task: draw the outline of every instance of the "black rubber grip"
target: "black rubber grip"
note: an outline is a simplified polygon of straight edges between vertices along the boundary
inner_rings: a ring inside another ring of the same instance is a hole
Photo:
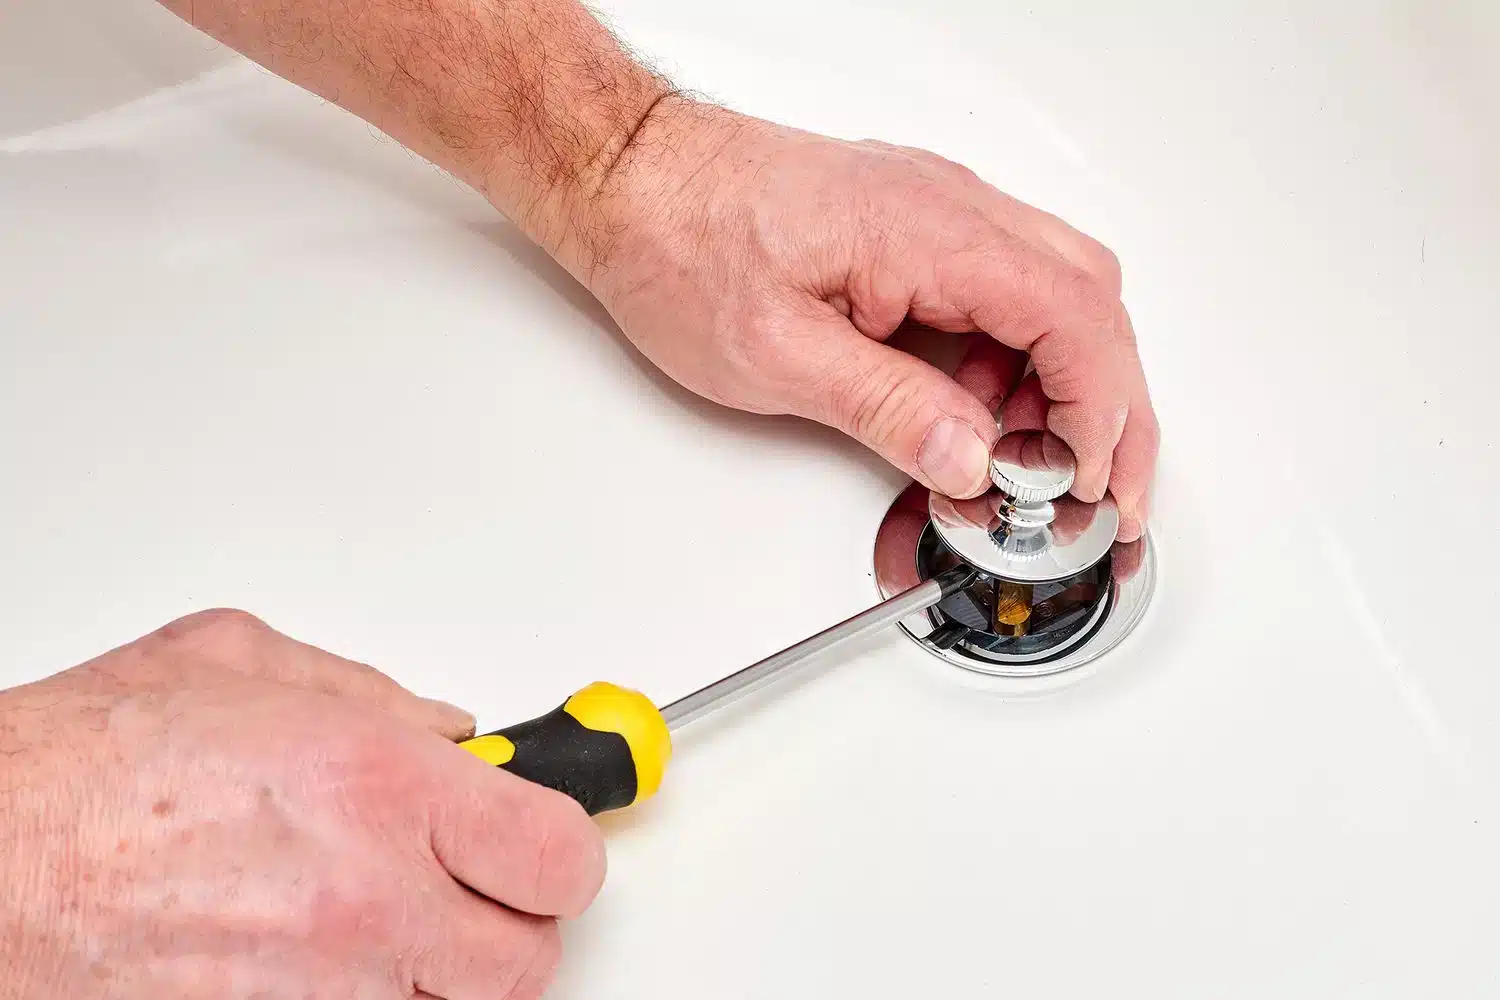
[[[512,760],[498,766],[522,778],[564,793],[580,803],[589,815],[627,807],[635,801],[638,789],[636,769],[629,744],[622,734],[588,729],[560,705],[555,711],[496,732],[514,744],[515,750]]]

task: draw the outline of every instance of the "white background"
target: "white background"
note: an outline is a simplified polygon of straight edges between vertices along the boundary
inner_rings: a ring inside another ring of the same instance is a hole
[[[893,633],[829,658],[823,671],[745,706],[684,740],[660,800],[607,821],[612,876],[596,908],[573,927],[558,997],[1492,997],[1500,994],[1500,657],[1495,647],[1500,473],[1494,400],[1500,257],[1500,17],[1481,4],[1080,4],[635,1],[610,8],[625,36],[686,84],[742,109],[815,130],[929,146],[1100,238],[1117,250],[1165,436],[1155,520],[1163,580],[1146,624],[1095,670],[1041,690],[959,676]],[[346,115],[231,57],[144,0],[10,0],[0,23],[0,684],[41,677],[206,605],[243,606],[298,637],[374,663],[422,693],[463,702],[495,726],[546,710],[583,682],[610,678],[669,700],[871,603],[870,542],[899,477],[831,431],[719,411],[674,387],[638,358],[589,297],[470,193]]]

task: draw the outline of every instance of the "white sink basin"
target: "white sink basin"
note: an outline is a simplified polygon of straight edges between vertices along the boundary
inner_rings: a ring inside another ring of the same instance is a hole
[[[596,908],[573,926],[558,997],[1492,997],[1500,995],[1500,657],[1496,645],[1500,447],[1494,381],[1500,362],[1500,83],[1493,62],[1500,18],[1480,5],[1389,4],[1358,17],[1240,4],[1222,13],[1052,13],[1017,2],[707,4],[660,0],[613,5],[621,30],[686,82],[745,110],[825,131],[930,146],[1101,239],[1117,251],[1165,435],[1154,523],[1162,581],[1146,622],[1095,668],[1039,685],[962,675],[893,633],[833,655],[815,675],[737,708],[683,741],[661,798],[607,820],[612,874]],[[476,197],[343,113],[218,50],[149,3],[19,1],[0,17],[0,685],[63,669],[197,607],[243,606],[297,637],[373,663],[422,692],[478,708],[483,726],[529,718],[595,678],[671,699],[846,616],[874,600],[869,546],[900,479],[848,441],[808,425],[725,413],[679,391],[636,357],[592,300]]]

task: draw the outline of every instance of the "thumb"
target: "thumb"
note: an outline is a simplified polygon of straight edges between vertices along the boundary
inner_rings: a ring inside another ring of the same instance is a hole
[[[799,414],[845,432],[927,487],[948,497],[965,498],[980,495],[988,485],[991,451],[999,435],[995,418],[976,398],[935,367],[907,353],[864,337],[840,315],[822,321],[828,327],[812,340],[825,345],[829,355],[824,376],[811,380],[810,396],[799,401]]]

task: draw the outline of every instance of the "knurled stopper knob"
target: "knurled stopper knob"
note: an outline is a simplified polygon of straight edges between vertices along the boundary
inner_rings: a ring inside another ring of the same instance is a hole
[[[1034,504],[1050,501],[1067,494],[1075,481],[1076,467],[1068,449],[1059,439],[1046,440],[1050,436],[1040,432],[1017,431],[1002,436],[992,454],[990,473],[994,485],[1016,504]]]

